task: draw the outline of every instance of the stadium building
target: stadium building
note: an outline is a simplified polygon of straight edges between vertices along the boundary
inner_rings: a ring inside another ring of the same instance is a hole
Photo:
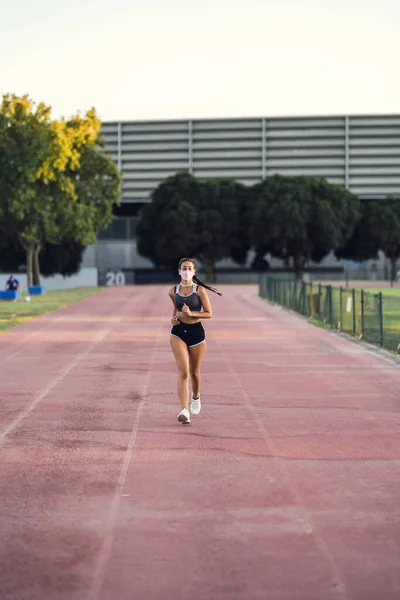
[[[206,120],[104,122],[101,128],[109,151],[123,175],[123,190],[121,204],[117,211],[117,218],[106,231],[102,232],[96,245],[87,248],[84,259],[84,266],[96,266],[102,271],[109,269],[132,269],[149,266],[150,262],[139,256],[136,250],[135,231],[139,208],[149,201],[153,189],[167,177],[179,171],[185,170],[198,177],[231,177],[249,186],[268,176],[278,173],[284,175],[306,175],[326,178],[329,182],[341,185],[363,198],[379,198],[400,193],[400,115],[375,115],[367,116],[308,117],[304,118],[262,118]]]

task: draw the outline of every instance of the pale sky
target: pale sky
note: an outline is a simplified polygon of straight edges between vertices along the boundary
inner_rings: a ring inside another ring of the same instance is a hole
[[[400,113],[400,0],[57,0],[10,0],[2,3],[0,23],[0,93],[28,94],[35,102],[43,101],[53,107],[53,117],[68,116],[95,106],[102,120],[135,120],[242,117],[302,116],[344,114]]]

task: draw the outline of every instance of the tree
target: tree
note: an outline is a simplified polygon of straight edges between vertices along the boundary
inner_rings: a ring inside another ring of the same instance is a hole
[[[287,261],[291,260],[297,277],[299,277],[307,262],[311,260],[318,262],[331,251],[344,244],[353,231],[359,215],[360,203],[358,198],[340,186],[330,184],[324,180],[307,177],[285,177],[278,174],[267,178],[253,187],[254,201],[251,229],[253,244],[259,248],[265,247],[275,256]]]
[[[240,222],[237,201],[237,197],[244,193],[243,186],[231,180],[199,180],[187,173],[179,173],[163,181],[153,193],[152,202],[142,209],[137,229],[139,253],[150,259],[159,267],[175,268],[180,258],[184,256],[194,257],[200,260],[209,278],[214,278],[215,262],[230,255],[240,231]]]
[[[77,242],[65,239],[58,244],[46,244],[40,254],[40,271],[43,276],[50,276],[59,274],[65,277],[73,275],[79,272],[85,246]]]
[[[255,248],[255,254],[251,264],[251,269],[258,271],[265,271],[269,269],[269,262],[265,258],[265,254],[269,251],[268,247],[264,247],[259,248]]]
[[[201,261],[208,278],[213,281],[215,277],[215,263],[220,260],[229,257],[233,254],[242,259],[246,257],[248,248],[248,238],[240,220],[242,206],[240,202],[245,196],[245,187],[232,179],[217,179],[215,180],[205,180],[199,182],[201,193],[197,194],[195,205],[197,211],[196,228],[197,233],[196,238],[197,244],[196,255]]]
[[[51,121],[50,108],[41,103],[36,108],[27,96],[20,98],[9,95],[4,97],[0,110],[0,216],[7,231],[17,234],[26,252],[26,262],[29,286],[39,283],[39,254],[45,243],[59,243],[64,237],[82,244],[93,243],[99,230],[109,224],[112,218],[112,205],[119,203],[120,185],[119,174],[111,158],[107,156],[99,145],[100,122],[94,110],[88,111],[84,117],[77,115],[69,120]]]
[[[335,256],[339,259],[345,259],[357,261],[364,261],[378,257],[378,254],[380,245],[381,231],[374,215],[375,211],[374,202],[363,200],[361,204],[361,213],[351,236],[344,245],[335,250]]]
[[[228,248],[228,252],[224,251],[224,259],[227,255],[236,263],[243,266],[246,262],[248,253],[252,245],[249,233],[249,228],[251,217],[251,197],[248,187],[232,179],[218,179],[218,197],[224,220],[224,247]]]
[[[3,228],[11,234],[16,233],[27,254],[28,279],[32,285],[32,267],[36,245],[34,239],[42,233],[39,229],[43,229],[51,220],[51,211],[46,211],[43,219],[44,223],[42,228],[38,227],[37,223],[33,224],[30,218],[31,213],[40,212],[37,197],[42,189],[45,181],[51,179],[51,166],[49,160],[49,148],[53,148],[50,115],[50,109],[43,104],[39,104],[35,111],[28,97],[19,98],[12,96],[4,96],[0,111],[0,208]]]
[[[389,197],[381,200],[370,200],[363,201],[362,208],[362,214],[352,236],[344,247],[339,249],[336,254],[340,258],[347,258],[362,261],[377,257],[379,249],[381,250],[389,260],[391,265],[391,282],[397,279],[396,265],[400,255],[400,199],[395,197]]]
[[[158,267],[165,267],[171,269],[177,268],[179,259],[186,256],[191,257],[195,255],[197,240],[196,222],[197,214],[195,206],[195,200],[200,191],[198,181],[188,173],[182,172],[168,178],[153,191],[151,203],[144,206],[140,213],[140,217],[137,226],[137,242],[138,252],[143,256],[150,259]]]
[[[17,271],[21,265],[25,263],[26,255],[24,250],[17,236],[11,236],[0,229],[0,271],[8,271],[11,273]]]
[[[375,214],[369,218],[373,219],[375,216],[376,222],[380,228],[380,232],[379,247],[390,261],[391,267],[391,281],[397,280],[396,265],[397,261],[400,256],[400,199],[395,197],[388,197],[388,198],[374,202],[371,207]]]
[[[47,276],[58,274],[65,276],[73,275],[79,271],[85,246],[76,242],[64,238],[59,244],[45,244],[40,253],[39,257],[41,274]],[[5,271],[14,272],[19,270],[21,266],[25,266],[26,257],[26,253],[21,244],[17,235],[9,236],[0,231],[0,270]]]
[[[66,171],[74,186],[75,201],[62,214],[62,226],[59,232],[59,239],[67,239],[78,244],[85,246],[96,242],[99,231],[106,228],[113,219],[113,207],[119,205],[121,192],[121,176],[111,157],[106,154],[103,139],[100,135],[100,121],[96,119],[94,126],[96,133],[94,138],[84,142],[80,148],[79,164],[75,167],[71,167]]]

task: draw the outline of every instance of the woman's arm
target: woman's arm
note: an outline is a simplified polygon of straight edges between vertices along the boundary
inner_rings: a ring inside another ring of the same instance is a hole
[[[175,294],[175,287],[173,287],[169,290],[168,294],[174,306],[174,310],[173,315],[174,317],[177,313],[177,310],[175,306],[174,296]]]
[[[212,310],[210,301],[207,293],[205,289],[201,287],[199,287],[197,292],[201,299],[202,303],[203,311],[191,311],[185,303],[182,308],[182,312],[191,317],[195,318],[208,319],[212,318]]]
[[[176,325],[179,323],[178,316],[178,311],[175,306],[174,295],[175,297],[175,287],[172,287],[169,292],[169,296],[171,299],[174,306],[173,314],[171,318],[171,323],[172,325]]]

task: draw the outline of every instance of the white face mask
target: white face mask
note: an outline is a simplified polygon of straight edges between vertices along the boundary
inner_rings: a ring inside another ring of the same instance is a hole
[[[194,272],[192,271],[187,271],[181,270],[180,269],[179,274],[184,281],[188,281],[191,280],[194,275]]]

